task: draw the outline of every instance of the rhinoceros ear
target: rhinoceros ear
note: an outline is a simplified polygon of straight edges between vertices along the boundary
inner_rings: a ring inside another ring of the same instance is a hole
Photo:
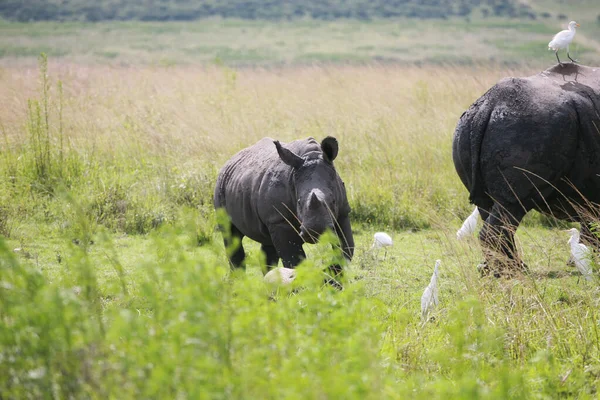
[[[304,163],[304,159],[294,153],[290,150],[282,146],[278,140],[274,140],[275,145],[280,158],[281,158],[284,163],[294,168],[300,168]]]
[[[334,161],[338,154],[338,144],[337,139],[331,136],[327,136],[327,137],[323,139],[321,143],[321,147],[325,156],[327,161],[332,162]]]

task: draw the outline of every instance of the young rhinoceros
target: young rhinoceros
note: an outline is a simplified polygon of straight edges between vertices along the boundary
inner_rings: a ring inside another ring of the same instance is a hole
[[[302,243],[315,243],[319,236],[328,228],[337,234],[345,258],[351,260],[354,249],[354,244],[349,217],[350,210],[344,185],[333,164],[338,152],[338,141],[333,137],[327,137],[319,144],[313,137],[303,140],[298,140],[284,145],[270,138],[264,138],[252,146],[242,150],[232,157],[219,172],[214,195],[215,209],[224,208],[231,221],[231,237],[224,235],[226,249],[238,239],[240,244],[229,256],[232,267],[243,267],[245,255],[241,239],[246,236],[260,243],[269,268],[276,266],[280,258],[285,268],[294,268],[305,256]],[[341,273],[341,266],[335,265],[330,268],[336,273]]]

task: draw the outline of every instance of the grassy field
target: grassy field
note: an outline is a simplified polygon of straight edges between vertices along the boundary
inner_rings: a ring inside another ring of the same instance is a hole
[[[35,60],[41,51],[56,59],[88,64],[102,63],[111,65],[138,64],[165,66],[176,64],[224,64],[232,66],[249,65],[310,65],[316,63],[341,63],[362,64],[370,62],[412,64],[454,64],[465,65],[494,63],[504,65],[531,65],[541,69],[550,66],[555,60],[547,45],[553,34],[565,28],[567,21],[558,21],[556,17],[531,21],[473,17],[469,19],[429,20],[412,19],[364,21],[339,20],[328,22],[307,20],[277,22],[210,19],[193,22],[176,23],[110,22],[93,24],[75,23],[16,23],[0,22],[0,63],[5,64],[22,64],[35,65]],[[599,25],[595,14],[580,7],[582,25],[571,48],[572,54],[580,58],[582,63],[590,65],[600,61]]]
[[[477,239],[456,242],[455,231],[472,209],[452,164],[450,150],[453,128],[462,112],[502,76],[532,74],[555,63],[546,42],[567,23],[556,18],[560,12],[582,24],[571,50],[585,65],[600,62],[599,26],[595,1],[564,2],[534,0],[527,2],[538,12],[549,10],[553,17],[529,21],[472,18],[437,21],[420,20],[255,22],[216,19],[184,23],[0,23],[0,379],[0,398],[578,398],[597,398],[600,377],[599,292],[597,279],[587,283],[567,264],[566,225],[531,213],[517,233],[518,246],[532,273],[512,280],[481,279],[475,268],[482,258]],[[336,165],[347,186],[356,242],[355,257],[346,269],[343,293],[322,285],[322,270],[334,256],[327,242],[305,247],[308,255],[292,287],[276,288],[263,284],[259,246],[248,240],[248,271],[229,272],[210,199],[218,169],[233,153],[265,136],[287,141],[309,136],[335,135],[341,144]],[[439,305],[427,324],[420,317],[420,297],[430,278],[436,258],[441,260]],[[382,229],[392,234],[395,245],[386,252],[370,250],[373,233]],[[40,52],[50,54],[50,65],[37,66]]]
[[[457,243],[454,232],[472,209],[452,165],[450,150],[453,129],[460,114],[501,76],[535,73],[534,67],[353,65],[236,69],[225,66],[129,66],[76,64],[51,60],[49,67],[5,66],[0,72],[0,124],[1,130],[0,177],[0,320],[0,393],[3,398],[489,398],[596,398],[599,376],[598,283],[583,281],[566,263],[568,256],[564,226],[531,214],[518,232],[518,245],[532,274],[511,280],[480,279],[475,267],[482,257],[476,238]],[[230,274],[210,201],[217,170],[233,153],[267,135],[285,141],[308,136],[336,135],[341,145],[336,164],[348,190],[356,239],[356,256],[346,270],[344,292],[322,286],[322,269],[333,256],[327,242],[306,247],[309,259],[301,265],[293,287],[274,289],[262,283],[258,245],[249,242],[249,269]],[[419,299],[430,278],[435,260],[441,258],[440,303],[431,322],[421,321]],[[389,231],[396,244],[386,253],[369,251],[374,231]]]

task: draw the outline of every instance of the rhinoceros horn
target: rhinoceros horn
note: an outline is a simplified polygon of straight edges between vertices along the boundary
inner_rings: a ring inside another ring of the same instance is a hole
[[[294,153],[290,150],[282,146],[278,140],[273,140],[280,158],[286,164],[294,168],[300,168],[304,163],[304,159]]]
[[[318,209],[321,204],[321,201],[318,195],[313,191],[310,197],[309,204],[309,209],[312,210]]]

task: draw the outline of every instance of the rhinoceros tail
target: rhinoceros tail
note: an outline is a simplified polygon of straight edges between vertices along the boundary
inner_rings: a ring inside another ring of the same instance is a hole
[[[484,99],[485,95],[472,105],[460,118],[454,133],[453,146],[453,159],[457,173],[470,194],[469,199],[471,203],[478,203],[477,199],[488,198],[482,176],[480,158],[481,148],[492,110],[490,103]]]

